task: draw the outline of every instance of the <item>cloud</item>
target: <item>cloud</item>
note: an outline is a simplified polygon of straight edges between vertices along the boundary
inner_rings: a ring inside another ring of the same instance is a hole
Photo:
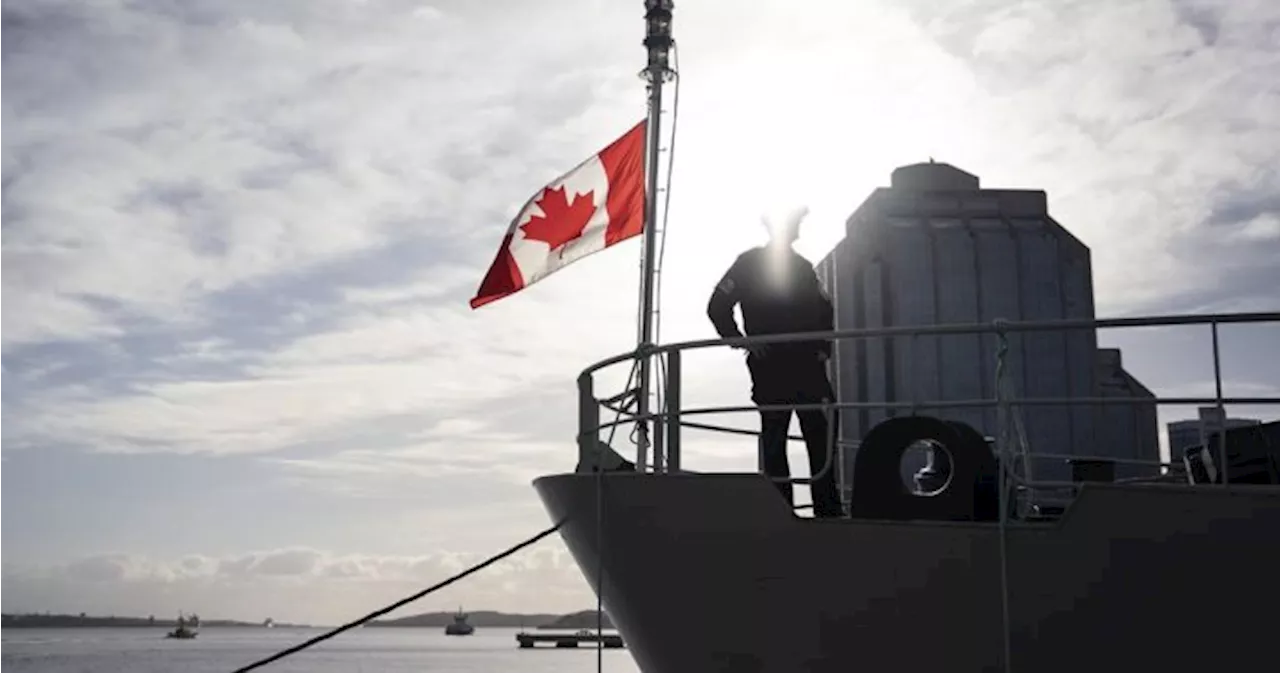
[[[1270,46],[1280,14],[1274,7],[1236,3],[1145,2],[1118,4],[973,3],[941,14],[916,4],[919,21],[944,49],[966,63],[987,100],[981,105],[990,121],[1007,124],[1010,147],[1021,147],[1022,160],[1010,162],[1000,173],[1023,175],[1019,182],[1048,187],[1054,214],[1093,247],[1098,304],[1104,309],[1167,303],[1174,297],[1230,286],[1232,294],[1272,294],[1280,281],[1269,261],[1280,252],[1280,241],[1262,235],[1255,248],[1237,239],[1250,222],[1275,210],[1273,195],[1280,187],[1274,161],[1280,129],[1270,118],[1280,106],[1280,89],[1270,74],[1280,63]]]
[[[380,2],[367,6],[335,1],[262,6],[255,3],[9,3],[5,8],[7,80],[5,168],[5,298],[34,310],[14,314],[4,338],[9,345],[50,338],[86,339],[136,314],[168,322],[198,318],[199,304],[208,294],[287,273],[297,273],[419,233],[447,248],[449,237],[485,239],[470,223],[498,220],[514,194],[496,200],[462,186],[479,177],[500,193],[521,183],[541,140],[522,132],[535,119],[581,116],[601,75],[595,68],[576,68],[536,85],[526,75],[548,64],[538,57],[497,67],[505,50],[529,43],[516,21],[496,21],[490,12],[423,12],[416,2]],[[44,302],[65,304],[60,318],[36,317]],[[485,85],[460,73],[462,62],[468,71],[493,73]],[[466,42],[443,39],[459,29],[471,35]],[[533,22],[557,20],[555,12]]]
[[[494,320],[480,329],[461,303],[499,239],[500,227],[532,186],[528,172],[551,172],[606,137],[591,130],[611,113],[613,94],[600,66],[563,68],[551,79],[526,76],[550,65],[543,57],[508,63],[501,54],[531,45],[527,32],[559,22],[556,12],[507,18],[482,10],[462,12],[391,1],[362,8],[334,1],[263,8],[253,3],[154,4],[11,3],[6,6],[8,89],[5,202],[6,362],[21,363],[50,341],[81,341],[76,357],[98,360],[76,388],[34,392],[19,401],[34,413],[14,441],[67,441],[104,451],[257,452],[297,445],[355,422],[426,407],[447,408],[526,377],[520,370],[529,339],[493,344]],[[572,130],[528,132],[567,117],[579,121]],[[465,43],[442,38],[462,28],[471,36]],[[458,72],[462,62],[469,73],[492,72],[484,82]],[[569,52],[591,49],[591,38]],[[32,369],[64,363],[31,362]]]

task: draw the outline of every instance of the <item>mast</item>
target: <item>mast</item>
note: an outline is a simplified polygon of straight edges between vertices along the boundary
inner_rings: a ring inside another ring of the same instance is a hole
[[[672,78],[673,72],[669,66],[669,52],[673,41],[671,36],[673,0],[645,0],[646,35],[643,42],[648,54],[648,65],[640,74],[648,83],[648,106],[646,167],[647,171],[644,240],[641,282],[641,311],[638,340],[640,385],[638,403],[639,425],[637,469],[644,470],[650,445],[650,427],[651,357],[646,350],[653,345],[653,332],[655,300],[655,280],[660,127],[663,84]],[[660,450],[655,450],[654,471],[662,471],[664,467]]]

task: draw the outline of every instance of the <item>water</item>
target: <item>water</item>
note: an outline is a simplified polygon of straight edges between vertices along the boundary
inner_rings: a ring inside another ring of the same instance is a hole
[[[30,629],[3,630],[0,666],[5,673],[96,673],[107,671],[138,673],[225,673],[320,633],[319,629],[209,628],[202,629],[197,640],[180,641],[164,639],[163,630],[142,628]],[[266,673],[430,673],[457,672],[496,673],[590,673],[597,670],[597,652],[593,647],[519,649],[514,638],[519,629],[484,628],[467,637],[447,637],[437,628],[368,628],[349,631],[312,648],[256,670]],[[603,670],[609,673],[639,673],[627,650],[603,650]]]

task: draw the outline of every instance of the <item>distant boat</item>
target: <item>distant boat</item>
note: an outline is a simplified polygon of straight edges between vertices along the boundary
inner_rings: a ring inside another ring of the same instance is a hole
[[[272,628],[276,625],[272,618],[269,617],[264,621],[263,626],[266,628]]]
[[[181,639],[195,639],[198,635],[199,620],[198,616],[193,614],[189,619],[185,617],[180,612],[176,628],[172,631],[166,634],[166,638]]]
[[[454,616],[454,621],[446,626],[445,631],[446,635],[464,636],[473,634],[475,629],[472,625],[467,622],[468,616],[460,607],[458,611]]]

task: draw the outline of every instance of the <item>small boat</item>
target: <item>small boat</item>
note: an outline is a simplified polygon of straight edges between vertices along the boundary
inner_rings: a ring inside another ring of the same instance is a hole
[[[192,615],[189,619],[185,617],[180,613],[177,623],[176,628],[172,631],[166,634],[166,638],[181,639],[195,639],[198,635],[199,619],[197,615]]]
[[[467,622],[468,616],[460,607],[458,611],[454,616],[454,621],[446,626],[445,631],[446,635],[464,636],[473,634],[475,629],[472,625]]]

